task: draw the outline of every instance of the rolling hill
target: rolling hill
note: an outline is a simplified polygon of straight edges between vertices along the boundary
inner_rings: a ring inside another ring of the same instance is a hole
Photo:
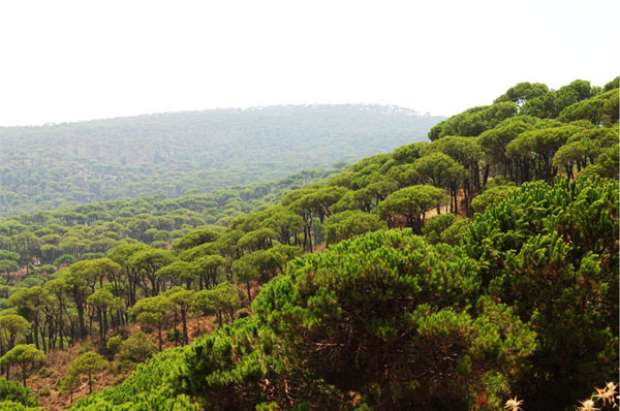
[[[169,113],[30,127],[0,127],[0,215],[5,215],[91,201],[123,199],[147,195],[177,196],[192,190],[205,191],[226,187],[280,179],[306,168],[315,169],[341,162],[348,163],[370,155],[391,150],[400,145],[426,139],[427,131],[442,119],[395,106],[363,105],[308,105],[304,106],[276,106],[245,109],[221,109],[205,111]]]

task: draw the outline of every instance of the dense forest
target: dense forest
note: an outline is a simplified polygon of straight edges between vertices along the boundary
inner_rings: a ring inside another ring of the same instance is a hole
[[[194,190],[199,192],[282,179],[301,170],[329,167],[338,162],[351,162],[375,153],[388,151],[413,139],[422,139],[426,132],[442,118],[419,114],[411,110],[390,106],[366,105],[311,105],[307,106],[277,106],[248,109],[225,109],[195,112],[170,113],[34,127],[0,127],[0,215],[102,200],[125,199],[148,195],[176,196]]]
[[[526,410],[602,410],[617,407],[619,322],[618,279],[619,78],[600,88],[580,79],[556,90],[539,83],[518,83],[487,106],[472,108],[438,123],[428,131],[429,141],[408,143],[388,153],[371,156],[342,169],[301,173],[277,183],[169,198],[150,198],[105,202],[23,215],[0,220],[0,255],[3,277],[0,325],[0,410],[35,410],[38,403],[52,410],[69,405],[74,410]],[[103,389],[102,380],[113,377],[114,386]],[[50,364],[59,364],[62,357],[63,373]]]
[[[81,259],[101,257],[114,246],[127,241],[137,241],[159,248],[168,248],[173,241],[184,236],[197,227],[225,224],[235,216],[272,204],[290,190],[333,174],[337,169],[329,168],[324,170],[304,171],[279,181],[256,184],[248,187],[235,187],[207,193],[192,193],[173,198],[160,197],[144,197],[135,199],[100,202],[45,211],[13,217],[0,218],[0,274],[7,276],[12,274],[20,278],[25,272],[29,283],[44,282],[43,276],[55,272],[58,267]]]

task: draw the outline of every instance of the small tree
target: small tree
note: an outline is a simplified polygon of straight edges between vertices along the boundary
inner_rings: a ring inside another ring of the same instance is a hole
[[[45,307],[50,304],[51,297],[43,287],[39,286],[34,286],[27,288],[19,288],[10,295],[9,300],[10,304],[18,309],[18,313],[24,317],[32,323],[32,341],[37,349],[43,346],[41,325],[43,312]]]
[[[232,270],[235,278],[237,282],[241,282],[245,284],[247,292],[248,304],[252,304],[251,282],[259,279],[261,274],[252,257],[252,254],[246,254],[239,259],[233,262]]]
[[[71,366],[69,373],[77,376],[84,375],[88,376],[89,394],[92,393],[93,383],[93,374],[104,370],[108,363],[104,357],[97,353],[92,351],[88,351],[79,355],[74,361]]]
[[[99,322],[99,343],[102,348],[105,347],[106,341],[106,336],[109,326],[109,312],[111,311],[118,310],[122,305],[121,299],[116,297],[106,288],[99,288],[87,298],[87,303],[96,309]]]
[[[130,312],[131,314],[141,326],[152,327],[156,328],[158,331],[159,351],[163,350],[163,341],[162,330],[170,321],[175,311],[174,305],[168,297],[160,294],[159,296],[143,298],[136,303],[132,308]]]
[[[7,314],[0,316],[0,355],[4,354],[4,352],[14,347],[15,343],[27,335],[30,328],[30,323],[23,317],[17,314]]]
[[[69,394],[71,403],[73,400],[73,395],[74,391],[78,388],[80,383],[78,375],[73,373],[69,373],[63,378],[62,378],[59,384],[59,390],[64,394]]]
[[[220,255],[209,255],[196,259],[193,263],[193,272],[197,275],[199,282],[199,288],[202,289],[206,287],[211,287],[216,286],[218,274],[226,265],[226,259]]]
[[[7,281],[9,280],[9,273],[19,270],[19,266],[17,261],[6,259],[0,259],[0,273],[4,274]]]
[[[159,294],[160,290],[160,285],[159,278],[156,274],[158,270],[174,261],[173,255],[169,251],[152,248],[148,248],[132,255],[129,260],[129,265],[138,272],[142,273],[143,278],[149,282],[151,286],[151,291],[145,288],[145,292],[149,292],[153,296]]]
[[[29,376],[46,361],[46,354],[31,344],[18,344],[0,358],[0,365],[8,367],[15,366],[19,367],[20,369],[23,385],[26,386],[26,381]],[[8,374],[8,368],[7,370],[7,376]]]
[[[195,311],[204,314],[215,314],[218,322],[219,327],[223,325],[224,316],[227,315],[231,321],[235,310],[241,306],[241,301],[240,290],[237,285],[226,283],[222,283],[214,288],[205,290],[195,293],[192,306]]]
[[[117,354],[120,348],[123,341],[122,337],[118,335],[114,335],[109,338],[108,339],[106,345],[106,349],[108,356],[110,359],[115,355]]]
[[[389,195],[379,206],[380,215],[387,220],[390,225],[395,225],[394,220],[400,216],[404,217],[407,226],[411,227],[414,232],[419,233],[423,225],[425,212],[430,209],[441,205],[447,202],[448,198],[445,191],[439,188],[428,185],[416,185],[404,188]]]
[[[162,286],[166,284],[171,284],[175,286],[185,284],[187,288],[191,287],[194,277],[194,268],[191,263],[181,260],[177,260],[159,269],[156,273]]]

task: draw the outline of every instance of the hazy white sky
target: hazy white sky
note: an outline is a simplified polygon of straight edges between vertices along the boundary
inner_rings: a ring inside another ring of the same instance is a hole
[[[270,0],[235,1],[78,0],[0,1],[0,125],[37,124],[156,112],[279,104],[318,103],[376,103],[395,104],[434,114],[452,114],[474,105],[485,104],[518,81],[542,81],[555,88],[579,77],[601,85],[620,73],[619,0],[418,1]]]

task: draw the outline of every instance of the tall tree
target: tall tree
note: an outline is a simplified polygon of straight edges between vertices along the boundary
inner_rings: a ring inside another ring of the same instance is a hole
[[[188,316],[194,296],[194,291],[185,289],[181,287],[176,287],[166,292],[165,295],[171,302],[174,306],[178,318],[180,319],[182,327],[182,336],[183,344],[189,344],[188,320]]]
[[[143,275],[142,280],[142,285],[146,293],[151,296],[159,294],[160,288],[160,284],[157,272],[160,268],[170,264],[174,259],[172,255],[169,251],[152,248],[147,248],[132,255],[129,260],[129,263],[132,267]]]

